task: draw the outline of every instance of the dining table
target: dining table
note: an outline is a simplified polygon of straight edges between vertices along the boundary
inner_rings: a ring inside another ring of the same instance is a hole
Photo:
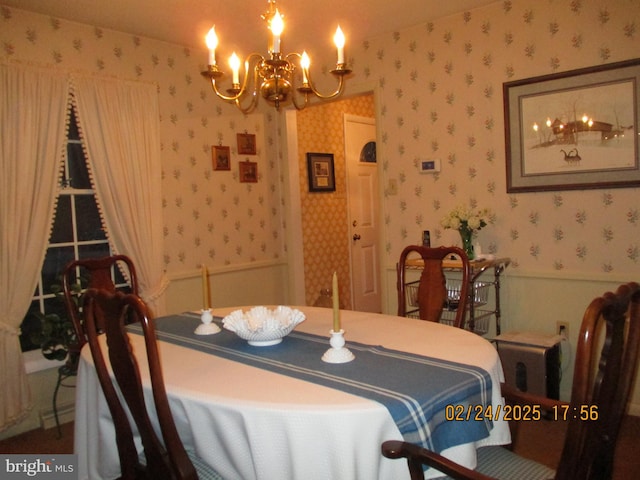
[[[384,314],[340,310],[340,320],[347,348],[353,353],[353,360],[343,363],[324,362],[322,353],[330,348],[329,339],[333,324],[332,308],[297,306],[306,317],[279,345],[253,346],[226,329],[211,335],[199,335],[194,332],[201,323],[199,311],[156,318],[155,322],[164,380],[174,420],[185,447],[211,466],[227,480],[319,479],[388,480],[410,479],[406,462],[382,457],[380,448],[383,441],[404,439],[424,445],[469,468],[476,467],[476,451],[480,446],[509,444],[511,440],[507,421],[495,413],[505,404],[499,387],[504,378],[498,353],[491,342],[472,332],[442,324]],[[74,447],[81,479],[112,479],[121,475],[113,423],[94,368],[88,344],[83,348],[78,371]],[[148,404],[153,405],[144,344],[139,325],[129,325],[131,346],[137,357]],[[248,310],[250,306],[213,309],[214,321],[222,326],[221,319],[235,310]],[[441,475],[428,468],[427,478]]]

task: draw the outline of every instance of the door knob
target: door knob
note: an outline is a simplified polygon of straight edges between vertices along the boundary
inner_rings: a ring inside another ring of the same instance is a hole
[[[352,238],[353,238],[354,241],[360,240],[361,238],[362,237],[358,234],[354,234]]]

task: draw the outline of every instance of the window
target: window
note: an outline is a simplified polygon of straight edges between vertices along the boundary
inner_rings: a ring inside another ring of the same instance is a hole
[[[40,349],[40,345],[32,341],[32,335],[41,329],[40,314],[57,314],[64,318],[66,311],[63,301],[56,293],[56,286],[62,286],[60,275],[62,270],[67,263],[75,259],[107,256],[111,254],[105,230],[102,224],[90,178],[75,115],[72,108],[70,115],[67,150],[50,239],[38,284],[35,290],[30,308],[21,325],[21,346],[23,351]],[[115,271],[114,282],[118,285],[126,283],[120,272]]]

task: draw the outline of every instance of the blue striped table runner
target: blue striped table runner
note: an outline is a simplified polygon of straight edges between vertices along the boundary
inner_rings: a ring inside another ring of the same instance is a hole
[[[447,421],[445,417],[446,405],[491,405],[491,379],[489,373],[481,368],[354,342],[347,342],[347,346],[355,355],[355,361],[343,364],[327,364],[320,359],[329,346],[327,337],[294,331],[278,345],[267,347],[254,347],[225,329],[216,335],[202,336],[193,334],[200,321],[199,315],[192,313],[156,318],[156,333],[160,340],[183,346],[260,368],[340,390],[379,402],[388,409],[405,440],[438,452],[452,446],[479,440],[488,436],[492,425],[490,421]],[[133,324],[128,327],[131,332],[141,334],[141,326]]]

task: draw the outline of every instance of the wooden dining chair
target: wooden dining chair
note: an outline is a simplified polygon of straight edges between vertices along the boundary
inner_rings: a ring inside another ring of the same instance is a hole
[[[507,448],[497,447],[482,447],[478,449],[478,466],[476,470],[467,469],[433,452],[403,441],[387,441],[382,444],[382,454],[389,459],[406,458],[412,480],[423,479],[423,466],[427,465],[456,479],[518,478],[529,480],[549,478],[560,480],[601,480],[611,478],[616,441],[636,373],[640,348],[640,286],[636,283],[629,283],[620,286],[615,293],[609,292],[591,302],[584,315],[577,345],[571,400],[567,403],[521,392],[507,385],[501,387],[507,403],[537,405],[549,411],[561,412],[568,422],[564,445],[559,464],[555,472],[544,466],[518,456]]]
[[[74,329],[74,339],[68,346],[68,353],[66,363],[58,369],[58,376],[52,400],[54,417],[59,438],[61,434],[57,405],[57,398],[60,387],[73,387],[72,383],[66,383],[67,380],[76,376],[81,348],[86,342],[81,309],[83,292],[87,288],[98,288],[116,292],[117,288],[112,275],[120,276],[124,274],[128,285],[120,288],[138,295],[138,282],[135,267],[131,259],[124,255],[114,255],[97,258],[90,258],[71,261],[64,268],[62,272],[62,289],[66,310]]]
[[[84,325],[97,375],[114,422],[115,433],[121,468],[122,479],[184,479],[221,480],[220,476],[210,467],[193,455],[187,453],[178,434],[169,405],[162,374],[153,320],[145,303],[137,295],[88,288],[84,297]],[[128,318],[133,318],[142,325],[155,411],[160,428],[162,441],[153,429],[153,423],[145,402],[137,357],[144,354],[133,352],[125,326]],[[130,418],[134,421],[143,446],[145,462],[141,464],[134,440]],[[107,341],[101,345],[99,338],[103,332]],[[107,364],[114,373],[112,379]],[[103,348],[108,350],[106,356]]]
[[[83,291],[88,288],[103,289],[113,292],[117,289],[112,277],[123,271],[129,286],[123,289],[129,293],[138,294],[138,283],[135,266],[130,258],[124,255],[114,255],[97,258],[90,258],[71,261],[65,267],[62,272],[63,292],[67,312],[74,326],[76,341],[69,348],[70,353],[69,357],[77,366],[77,361],[81,348],[86,342],[81,309]]]
[[[469,292],[470,266],[469,259],[463,250],[455,246],[430,248],[417,245],[410,245],[403,249],[397,267],[398,316],[411,316],[416,315],[419,319],[437,322],[441,322],[444,310],[455,311],[455,317],[451,323],[456,327],[463,328],[464,324]],[[461,264],[461,272],[459,297],[455,302],[451,302],[447,291],[443,260],[447,259],[453,255],[459,257]],[[418,260],[421,271],[419,281],[407,282],[407,270],[413,267],[406,262],[412,258]],[[417,308],[412,312],[407,308],[407,304],[413,305]]]

